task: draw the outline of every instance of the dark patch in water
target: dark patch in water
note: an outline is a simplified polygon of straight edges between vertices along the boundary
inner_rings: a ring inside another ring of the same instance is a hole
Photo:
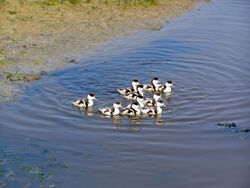
[[[72,59],[68,59],[67,62],[70,63],[75,64],[79,64],[81,62],[74,58],[70,58]]]
[[[223,126],[229,128],[233,128],[237,127],[235,123],[218,123],[219,126]]]
[[[227,128],[231,128],[235,131],[233,132],[240,133],[248,133],[250,130],[248,129],[242,129],[237,126],[236,123],[230,122],[231,123],[228,122],[226,123],[218,123],[217,125]]]

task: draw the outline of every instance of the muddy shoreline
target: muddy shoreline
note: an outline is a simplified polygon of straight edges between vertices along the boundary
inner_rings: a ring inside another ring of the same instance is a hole
[[[0,98],[0,102],[6,101],[20,92],[18,84],[40,79],[47,72],[55,70],[66,66],[70,66],[79,63],[81,57],[85,55],[91,50],[95,49],[96,47],[117,37],[126,36],[142,31],[150,31],[159,30],[169,21],[185,12],[190,10],[200,1],[196,0],[159,0],[156,5],[147,6],[143,5],[130,5],[102,4],[95,2],[80,4],[76,6],[69,4],[43,5],[36,3],[24,3],[22,6],[19,1],[15,1],[0,4]]]

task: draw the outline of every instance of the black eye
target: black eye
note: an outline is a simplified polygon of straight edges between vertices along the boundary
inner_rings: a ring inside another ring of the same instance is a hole
[[[154,80],[158,80],[160,79],[156,77],[154,78],[152,79]]]
[[[138,80],[134,79],[134,80],[131,81],[135,82],[140,82]]]
[[[166,81],[170,84],[172,84],[172,81],[170,80]]]
[[[89,95],[92,97],[96,96],[95,95],[91,93]]]

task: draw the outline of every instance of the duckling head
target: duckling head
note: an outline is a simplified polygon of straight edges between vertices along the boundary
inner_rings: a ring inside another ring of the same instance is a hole
[[[120,102],[119,101],[115,101],[117,102],[114,102],[113,107],[116,108],[121,108],[122,106]]]
[[[173,81],[171,80],[167,80],[165,84],[166,86],[167,87],[171,87],[169,88],[173,87]]]
[[[136,79],[132,80],[131,83],[132,87],[135,91],[137,87],[139,84],[140,84],[138,80]]]
[[[160,83],[160,81],[158,77],[154,77],[153,79],[152,77],[151,83],[152,85],[156,85]]]
[[[93,93],[89,93],[87,97],[88,100],[93,100],[91,101],[96,100],[97,100],[94,94]]]
[[[142,94],[144,89],[143,86],[143,84],[142,86],[141,84],[137,86],[137,92],[142,95],[144,94]]]
[[[153,99],[156,101],[159,101],[161,98],[161,94],[160,93],[156,93],[153,95]]]
[[[137,112],[135,113],[140,113],[141,111],[140,106],[138,102],[134,102],[133,104],[132,102],[132,108]]]
[[[156,106],[159,107],[164,107],[165,105],[163,100],[160,100],[156,102]]]

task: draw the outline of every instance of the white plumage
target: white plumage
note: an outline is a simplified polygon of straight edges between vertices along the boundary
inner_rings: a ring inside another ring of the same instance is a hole
[[[103,108],[99,108],[99,110],[103,115],[110,116],[116,116],[120,114],[120,110],[119,108],[121,107],[121,103],[120,102],[116,102],[113,104],[113,108],[106,108],[108,107]]]
[[[165,106],[164,102],[162,100],[158,100],[160,101],[157,101],[155,106],[154,107],[146,108],[141,108],[142,115],[143,114],[154,115],[158,115],[162,114],[162,107]]]
[[[94,94],[90,93],[90,95],[89,93],[86,99],[78,99],[72,102],[72,105],[80,108],[85,108],[92,107],[94,104],[94,100],[96,100],[96,98]]]
[[[97,110],[102,114],[106,116],[111,117],[120,115],[133,116],[156,115],[161,115],[163,111],[162,109],[165,105],[161,97],[161,94],[170,94],[172,90],[173,84],[171,80],[166,81],[165,85],[161,85],[159,78],[156,77],[151,80],[151,84],[141,85],[138,80],[132,80],[131,85],[132,87],[117,89],[118,93],[124,98],[129,100],[133,100],[134,102],[125,106],[120,112],[120,109],[122,106],[120,102],[113,103],[113,108],[104,107]],[[97,100],[94,94],[90,93],[86,99],[79,99],[72,102],[73,105],[80,108],[86,108],[94,106],[94,100]],[[153,92],[153,98],[144,98],[144,91],[148,91]]]
[[[123,96],[129,95],[130,93],[137,92],[137,86],[140,84],[138,80],[132,80],[131,83],[131,87],[132,85],[131,89],[130,87],[118,89],[117,90],[118,93]]]

